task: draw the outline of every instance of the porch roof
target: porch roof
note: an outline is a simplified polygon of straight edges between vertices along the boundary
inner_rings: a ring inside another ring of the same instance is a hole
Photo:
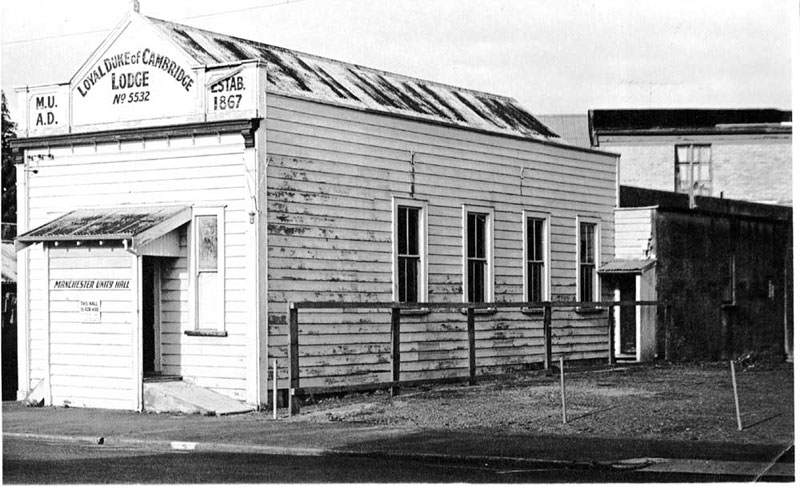
[[[137,248],[162,236],[180,226],[190,221],[192,210],[190,206],[133,206],[113,208],[88,208],[74,210],[17,237],[15,241],[17,251],[38,242],[125,240],[130,242],[132,247]]]
[[[597,269],[599,274],[612,274],[635,273],[641,273],[655,265],[656,261],[655,259],[626,259],[616,258]]]

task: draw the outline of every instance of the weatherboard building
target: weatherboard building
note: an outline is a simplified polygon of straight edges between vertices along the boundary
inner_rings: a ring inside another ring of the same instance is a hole
[[[18,170],[19,398],[44,400],[45,404],[146,410],[149,378],[168,377],[252,406],[269,403],[273,364],[277,361],[279,389],[287,389],[287,303],[302,301],[426,302],[593,301],[603,297],[596,269],[613,255],[613,209],[617,200],[616,155],[568,146],[512,99],[397,75],[129,13],[67,83],[17,89],[25,111],[19,139],[13,141]],[[310,351],[301,362],[305,383],[319,386],[386,381],[386,349],[364,328],[375,314],[364,313],[357,325],[325,324],[326,314],[310,316],[339,335],[309,334]],[[413,333],[417,344],[404,349],[404,380],[457,375],[464,352],[449,343],[448,327],[432,318]],[[527,362],[541,356],[542,338],[524,335],[499,313],[488,314],[478,365],[487,371]],[[560,352],[568,359],[602,358],[607,339],[603,321],[570,311]],[[344,364],[356,364],[355,375],[342,372]]]

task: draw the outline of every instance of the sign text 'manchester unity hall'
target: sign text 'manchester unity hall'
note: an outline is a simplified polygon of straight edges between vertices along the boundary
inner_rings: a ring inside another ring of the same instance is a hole
[[[149,71],[145,70],[134,73],[123,73],[118,75],[112,71],[125,66],[134,65],[150,66],[162,70],[182,85],[187,92],[195,82],[190,72],[165,55],[159,53],[149,48],[136,51],[123,52],[105,58],[91,70],[76,87],[82,97],[86,96],[89,92],[102,78],[111,72],[111,79],[112,89],[120,89],[149,86]]]
[[[130,289],[130,279],[113,280],[111,279],[65,279],[61,280],[55,280],[51,281],[51,289]]]

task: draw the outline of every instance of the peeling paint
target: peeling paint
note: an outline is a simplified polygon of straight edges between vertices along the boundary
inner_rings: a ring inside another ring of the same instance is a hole
[[[290,226],[269,224],[268,227],[268,232],[274,234],[290,236],[295,235],[302,235],[306,233],[309,229],[308,227]]]

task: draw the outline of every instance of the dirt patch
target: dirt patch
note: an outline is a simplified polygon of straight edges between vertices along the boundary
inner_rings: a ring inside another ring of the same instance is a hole
[[[792,442],[793,438],[793,367],[786,363],[765,363],[736,370],[744,430],[738,431],[728,362],[684,365],[663,364],[581,370],[566,369],[567,424],[562,424],[559,376],[546,377],[541,373],[521,373],[517,376],[483,380],[474,386],[446,386],[403,389],[394,399],[385,391],[331,398],[305,405],[294,421],[322,422],[337,421],[436,429],[460,429],[481,427],[512,432],[534,432],[542,434],[590,434],[594,436],[758,443]]]

